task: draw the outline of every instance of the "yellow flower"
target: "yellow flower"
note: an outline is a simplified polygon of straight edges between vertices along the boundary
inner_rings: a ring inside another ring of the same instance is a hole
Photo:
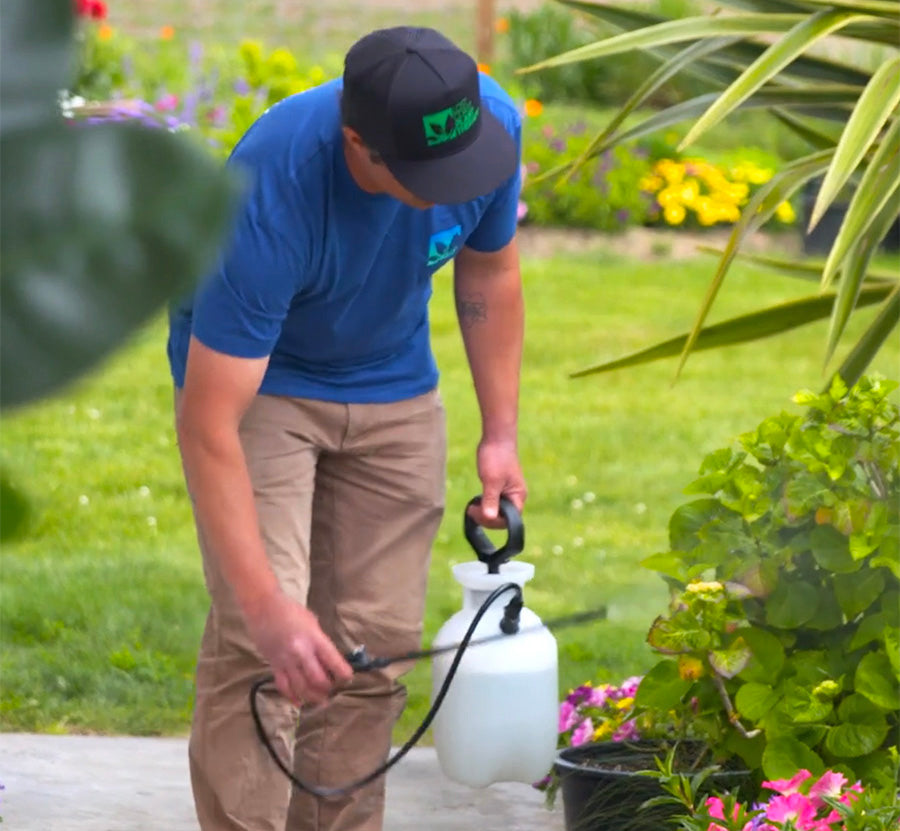
[[[686,206],[691,207],[695,201],[699,196],[699,183],[694,179],[688,179],[682,183],[679,193],[680,199]]]
[[[318,65],[313,65],[310,69],[308,74],[309,80],[313,85],[321,84],[325,79],[325,73],[322,67]]]
[[[282,48],[277,48],[269,56],[267,60],[267,65],[269,69],[273,74],[285,76],[294,74],[298,68],[296,59],[289,50]]]
[[[543,105],[538,99],[526,99],[524,106],[524,111],[526,116],[531,117],[535,117],[540,116],[543,110]]]
[[[605,739],[612,735],[614,731],[613,725],[608,722],[603,722],[594,732],[592,737],[594,741],[600,741]]]
[[[175,34],[175,30],[173,26],[167,24],[161,27],[159,31],[159,35],[160,39],[165,40],[171,40]]]
[[[491,73],[491,69],[489,64],[479,62],[477,65],[479,72],[490,75]]]
[[[682,181],[685,173],[685,169],[683,164],[667,159],[663,159],[658,162],[656,166],[656,172],[665,178],[669,184],[675,184]]]
[[[654,193],[662,187],[664,183],[663,179],[657,175],[652,175],[646,176],[639,181],[639,188],[643,191]]]
[[[494,23],[494,28],[496,32],[500,34],[504,34],[508,32],[510,27],[509,20],[505,17],[498,17]]]
[[[693,581],[686,586],[686,591],[691,592],[717,591],[721,591],[725,588],[722,583],[718,581]]]
[[[693,656],[682,654],[678,660],[678,668],[679,676],[682,680],[689,681],[693,681],[698,679],[704,674],[704,667],[703,663],[700,659]]]
[[[796,214],[793,207],[789,201],[782,201],[777,207],[775,213],[778,220],[786,224],[792,224],[796,219]]]
[[[626,710],[632,707],[634,702],[633,697],[626,697],[619,700],[615,703],[616,710]]]
[[[678,225],[682,223],[686,214],[685,208],[681,205],[673,202],[665,207],[663,213],[665,220],[669,225]]]
[[[664,208],[668,207],[670,205],[678,204],[680,193],[678,189],[674,187],[666,187],[659,191],[656,197],[658,204]]]
[[[114,36],[114,29],[109,25],[104,23],[99,26],[97,32],[97,36],[100,41],[108,41]]]

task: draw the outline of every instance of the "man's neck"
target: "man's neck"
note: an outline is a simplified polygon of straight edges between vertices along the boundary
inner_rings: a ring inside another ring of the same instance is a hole
[[[382,192],[372,178],[365,166],[361,164],[359,159],[352,151],[346,138],[343,138],[343,150],[346,163],[349,172],[354,181],[360,189],[367,193],[375,195]]]

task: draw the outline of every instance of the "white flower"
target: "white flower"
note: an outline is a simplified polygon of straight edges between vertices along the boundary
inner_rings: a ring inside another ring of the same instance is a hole
[[[156,527],[157,525],[157,519],[156,517],[151,515],[152,516],[147,516],[147,525],[151,527]]]
[[[90,502],[89,498],[86,494],[82,494],[78,497],[78,501],[81,506],[87,506]]]
[[[101,416],[101,410],[91,407],[86,409],[87,416],[93,420],[98,420]]]
[[[584,505],[581,499],[572,499],[571,506],[572,510],[579,510],[583,509]]]
[[[644,503],[640,502],[634,505],[635,514],[636,513],[640,515],[645,513],[648,507]]]
[[[149,486],[143,485],[138,489],[138,493],[141,497],[145,498],[150,496],[151,492]]]
[[[583,496],[583,501],[586,503],[591,503],[595,501],[596,497],[595,492],[587,491]]]
[[[577,477],[571,474],[565,478],[565,484],[570,487],[576,485],[578,481]]]
[[[552,554],[556,556],[562,555],[564,552],[564,548],[560,545],[554,545],[552,549]]]
[[[584,542],[583,538],[581,537],[575,537],[572,542],[574,547],[579,548],[583,546]]]

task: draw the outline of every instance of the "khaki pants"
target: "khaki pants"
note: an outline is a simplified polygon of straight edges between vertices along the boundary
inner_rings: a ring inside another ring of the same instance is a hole
[[[437,391],[405,401],[371,406],[259,395],[242,422],[241,438],[251,477],[267,554],[284,590],[316,613],[323,628],[343,653],[363,643],[372,655],[392,655],[420,648],[430,549],[443,512],[445,473],[445,417]],[[254,730],[247,699],[252,682],[269,672],[247,635],[237,607],[200,535],[211,606],[198,657],[195,706],[189,748],[193,793],[202,831],[382,831],[385,777],[345,798],[319,799],[293,788],[267,755]],[[321,707],[298,712],[273,690],[260,696],[260,712],[277,751],[303,781],[322,786],[338,786],[366,775],[384,761],[390,749],[392,728],[405,703],[405,689],[397,680],[409,665],[356,675],[348,688]]]

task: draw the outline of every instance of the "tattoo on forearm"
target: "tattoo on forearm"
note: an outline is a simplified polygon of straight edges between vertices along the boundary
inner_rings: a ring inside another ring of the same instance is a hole
[[[460,324],[464,329],[487,320],[487,307],[485,298],[482,294],[477,293],[466,296],[461,296],[457,298],[457,311]]]

